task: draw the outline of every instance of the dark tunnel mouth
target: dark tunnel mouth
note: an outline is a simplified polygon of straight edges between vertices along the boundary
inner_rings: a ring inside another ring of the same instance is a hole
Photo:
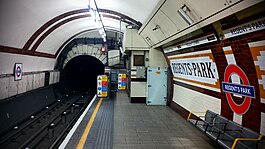
[[[62,71],[61,76],[60,82],[66,90],[85,91],[93,92],[96,93],[97,87],[97,76],[99,75],[103,75],[104,73],[104,64],[98,59],[92,56],[86,55],[81,55],[71,59],[66,65]]]

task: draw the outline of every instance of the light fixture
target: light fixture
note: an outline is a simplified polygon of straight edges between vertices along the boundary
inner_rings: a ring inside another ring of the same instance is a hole
[[[105,41],[106,43],[106,30],[105,30],[103,22],[100,13],[99,15],[98,7],[96,3],[96,0],[91,0],[91,1],[89,0],[89,4],[88,8],[92,18],[94,21],[97,26],[98,24],[97,28],[99,28],[99,32],[102,37],[104,43]]]
[[[192,18],[189,17],[187,13],[188,12],[190,12],[190,10],[185,4],[177,11],[180,16],[190,25],[194,23],[194,20],[193,22]]]
[[[122,46],[119,46],[119,48],[122,54],[123,53],[124,53]]]
[[[149,46],[150,48],[152,46],[151,39],[147,36],[148,37],[144,38],[146,42]]]

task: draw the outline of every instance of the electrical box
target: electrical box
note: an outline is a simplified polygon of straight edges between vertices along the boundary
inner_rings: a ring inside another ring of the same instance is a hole
[[[146,68],[143,66],[137,66],[136,69],[136,78],[146,78]]]

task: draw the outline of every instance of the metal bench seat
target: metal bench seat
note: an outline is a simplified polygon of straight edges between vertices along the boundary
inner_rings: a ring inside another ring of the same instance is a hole
[[[212,125],[212,124],[214,120],[214,119],[218,114],[215,113],[209,110],[207,110],[205,114],[205,116],[200,116],[196,119],[192,119],[188,118],[189,121],[199,129],[204,132],[205,132],[208,127],[208,126]]]
[[[190,117],[192,113],[190,113],[187,120],[189,121],[199,129],[204,132],[207,136],[214,140],[224,148],[230,149],[253,149],[257,148],[257,142],[260,141],[263,136],[263,135],[257,133],[234,122],[229,120],[228,119],[209,110],[207,110],[205,114],[205,116],[200,116],[196,119],[190,119]]]

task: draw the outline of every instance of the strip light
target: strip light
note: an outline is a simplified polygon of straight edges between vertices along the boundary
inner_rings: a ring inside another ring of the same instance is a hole
[[[96,2],[96,0],[91,0],[91,1],[89,0],[89,4],[88,8],[92,18],[97,26],[98,29],[99,27],[99,32],[102,37],[103,41],[106,42],[106,30],[105,30],[103,22],[100,14],[99,13],[98,8]]]
[[[191,25],[195,22],[188,16],[187,12],[190,12],[190,10],[185,4],[177,11],[180,16],[187,22],[187,24]]]

